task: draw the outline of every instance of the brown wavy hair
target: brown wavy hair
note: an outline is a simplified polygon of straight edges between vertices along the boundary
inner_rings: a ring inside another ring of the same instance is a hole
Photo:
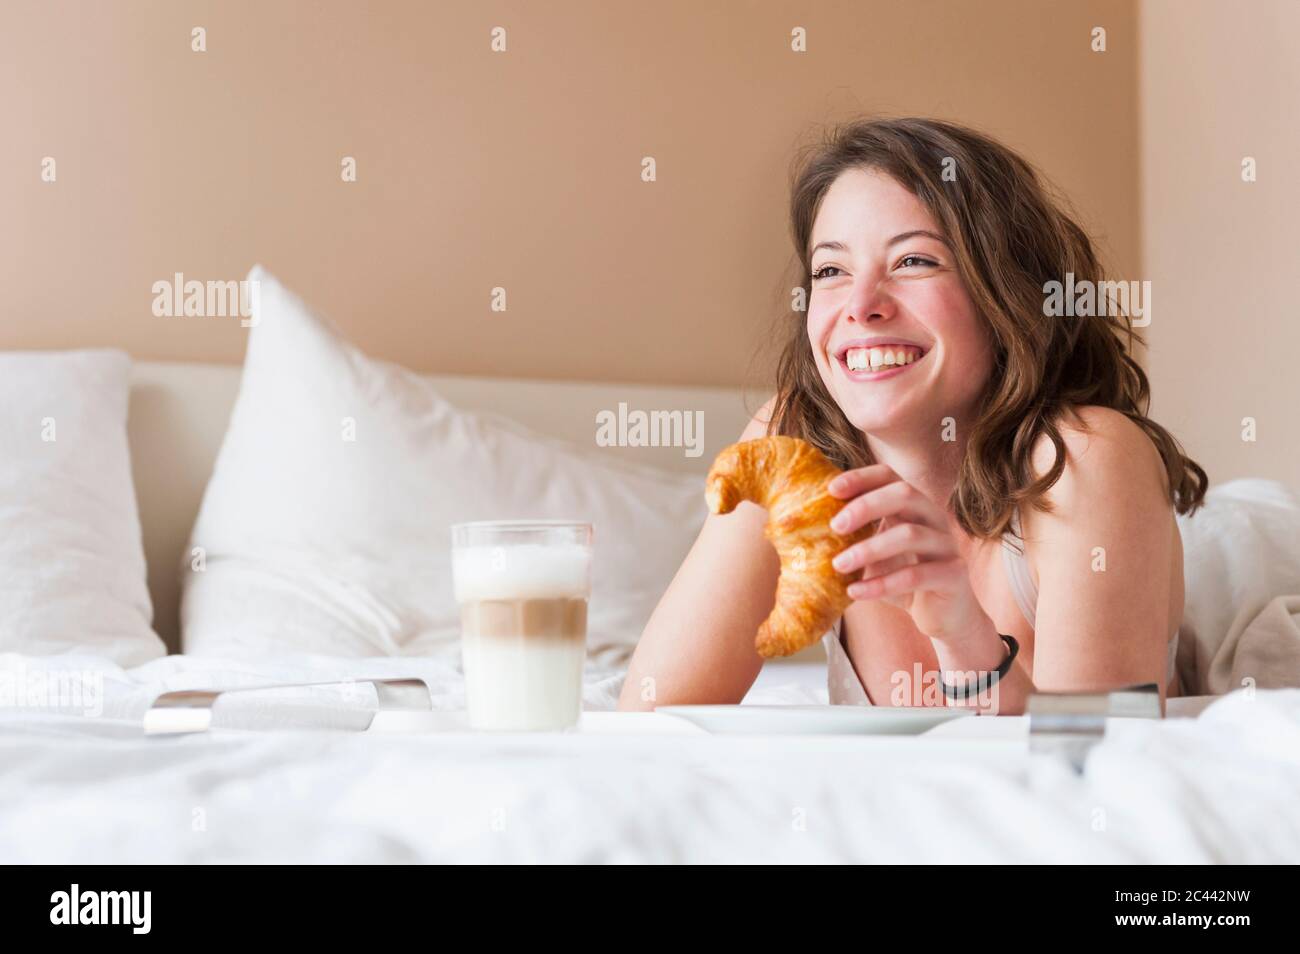
[[[825,193],[841,173],[851,169],[873,169],[892,176],[926,206],[951,242],[964,284],[990,334],[995,358],[948,505],[966,534],[987,540],[1007,531],[1015,508],[1025,501],[1040,511],[1052,510],[1044,496],[1064,472],[1067,451],[1057,422],[1076,406],[1097,405],[1117,410],[1139,425],[1155,444],[1165,465],[1171,498],[1178,513],[1191,513],[1202,503],[1208,483],[1205,471],[1185,454],[1174,436],[1147,416],[1150,398],[1148,377],[1130,353],[1134,341],[1142,342],[1126,309],[1108,293],[1105,316],[1046,317],[1044,285],[1050,281],[1103,282],[1102,269],[1090,238],[1027,161],[990,137],[956,124],[924,118],[863,119],[836,127],[796,158],[791,187],[791,229],[806,302],[811,294],[810,249],[813,224]],[[821,380],[803,321],[784,319],[788,328],[777,366],[777,392],[767,433],[797,436],[813,444],[843,469],[874,464],[863,434],[849,422]],[[1041,434],[1046,434],[1057,451],[1053,468],[1035,480],[1030,457]],[[944,159],[955,160],[956,181],[943,181]]]

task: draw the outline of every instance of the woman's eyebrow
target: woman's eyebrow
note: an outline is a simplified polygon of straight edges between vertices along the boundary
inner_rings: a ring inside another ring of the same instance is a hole
[[[949,246],[947,239],[939,234],[929,230],[922,229],[920,230],[914,230],[898,234],[888,241],[887,247],[916,237],[924,237],[932,239],[939,242],[945,246]]]
[[[945,237],[932,231],[923,229],[909,231],[896,235],[886,243],[886,247],[917,237],[923,237],[932,239],[951,248],[950,244]],[[825,241],[815,244],[810,253],[810,258],[819,250],[824,248],[834,251],[849,251],[848,247],[845,243],[838,241]]]
[[[847,247],[844,243],[837,241],[823,241],[814,246],[810,253],[810,257],[820,249],[825,248],[835,251],[848,251]]]

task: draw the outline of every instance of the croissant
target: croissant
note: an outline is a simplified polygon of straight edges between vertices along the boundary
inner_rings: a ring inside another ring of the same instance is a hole
[[[828,523],[845,503],[829,495],[827,485],[841,471],[810,444],[789,436],[771,436],[731,445],[717,455],[706,480],[706,499],[711,513],[728,514],[744,499],[760,505],[769,512],[764,534],[779,554],[780,570],[774,608],[758,630],[755,643],[758,653],[765,658],[788,656],[813,643],[833,625],[852,601],[846,591],[854,576],[841,574],[830,564],[833,557],[849,545],[874,535],[876,522],[847,536],[835,534]]]

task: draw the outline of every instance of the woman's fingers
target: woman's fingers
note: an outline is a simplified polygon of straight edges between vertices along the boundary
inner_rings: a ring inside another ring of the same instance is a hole
[[[949,589],[960,582],[966,573],[966,561],[959,559],[922,562],[893,571],[884,575],[853,583],[847,589],[848,596],[856,600],[878,600],[918,590],[940,591]]]
[[[877,577],[883,577],[903,568],[908,567],[920,562],[920,558],[912,553],[904,552],[895,556],[876,562],[866,564],[859,576],[860,580],[868,580]],[[882,597],[883,601],[906,610],[914,594],[907,592],[894,595],[887,595]]]
[[[849,501],[830,521],[830,528],[837,534],[848,535],[876,520],[889,516],[939,529],[946,530],[946,520],[936,506],[907,483],[900,480],[894,480],[876,489],[871,490]]]
[[[839,475],[830,482],[827,488],[831,495],[843,499],[850,499],[889,483],[900,479],[896,473],[886,465],[879,464],[847,471]]]
[[[891,527],[845,549],[832,560],[832,564],[837,571],[844,573],[882,563],[895,557],[913,554],[923,560],[939,560],[948,559],[958,554],[950,533],[936,530],[923,524],[904,522]]]

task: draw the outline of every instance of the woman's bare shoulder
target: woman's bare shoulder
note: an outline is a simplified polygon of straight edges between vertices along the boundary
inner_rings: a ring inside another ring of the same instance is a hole
[[[772,418],[778,396],[774,394],[756,411],[740,435],[737,441],[744,441],[757,439],[768,435],[768,427]]]
[[[1153,471],[1163,475],[1164,468],[1157,448],[1145,431],[1128,416],[1112,408],[1094,405],[1076,405],[1062,412],[1055,420],[1067,453],[1066,471],[1078,473],[1079,469],[1088,464],[1105,465],[1109,476],[1115,472],[1114,465],[1119,464],[1119,474],[1126,478]],[[1031,465],[1037,477],[1050,471],[1058,452],[1049,435],[1043,432],[1036,441],[1031,456]]]
[[[1084,405],[1073,408],[1057,420],[1067,458],[1061,476],[1043,496],[1055,515],[1050,520],[1030,507],[1023,508],[1024,519],[1041,530],[1052,524],[1077,534],[1126,527],[1131,533],[1168,534],[1168,529],[1162,514],[1166,509],[1172,520],[1172,503],[1169,498],[1167,477],[1160,454],[1146,432],[1124,413],[1110,408]],[[1046,433],[1038,437],[1030,461],[1036,477],[1050,472],[1058,452]]]

